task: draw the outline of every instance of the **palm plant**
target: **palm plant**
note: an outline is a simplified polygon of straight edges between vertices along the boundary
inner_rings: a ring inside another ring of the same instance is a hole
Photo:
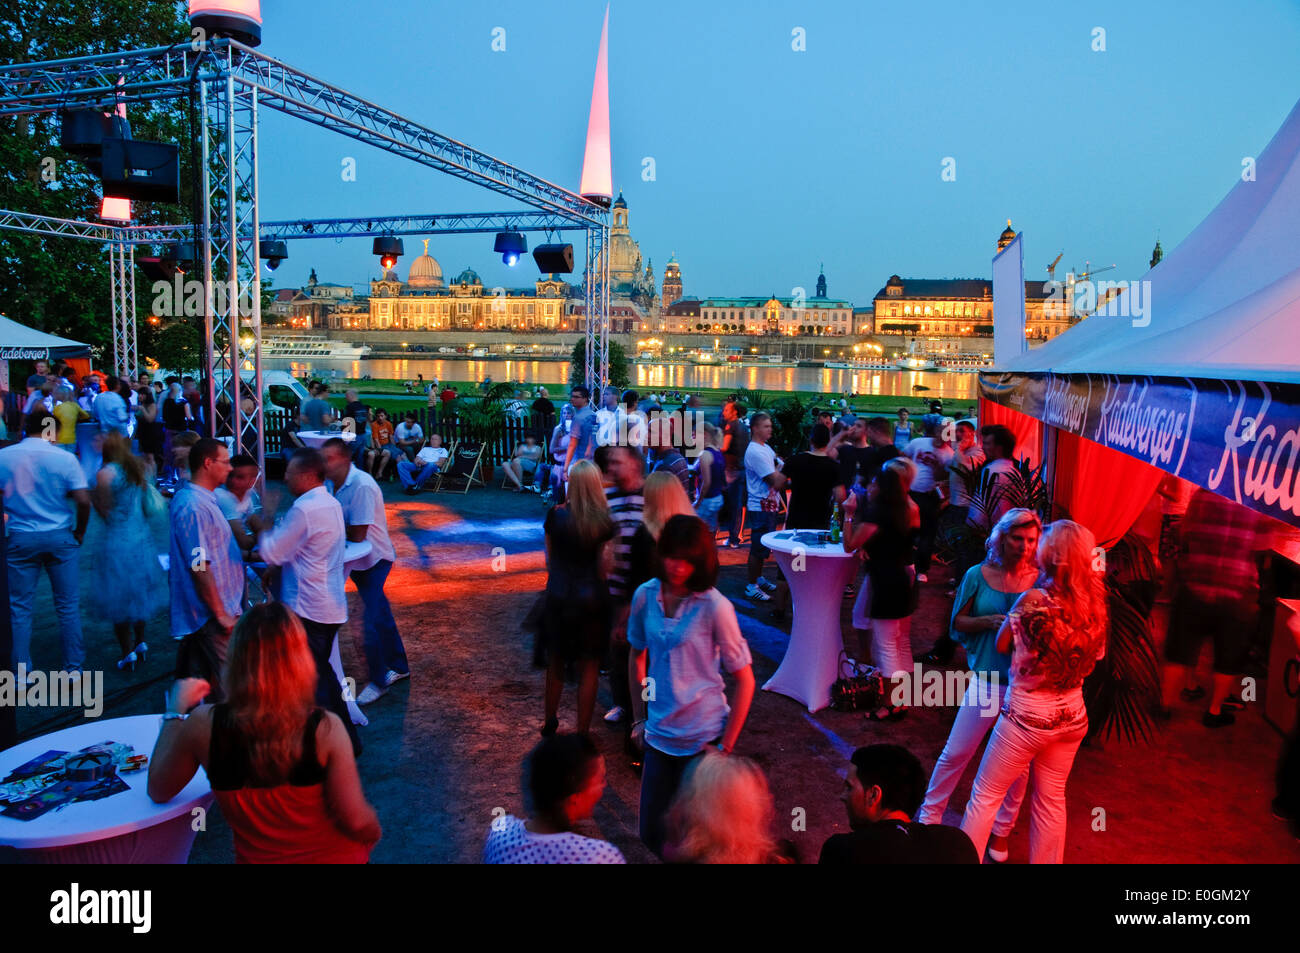
[[[747,388],[740,388],[735,393],[735,399],[751,411],[769,410],[770,404],[770,399],[763,391]]]
[[[774,425],[773,443],[778,452],[783,456],[787,456],[805,447],[811,427],[810,417],[813,404],[796,396],[791,396],[777,402],[770,412]]]
[[[1122,539],[1107,555],[1107,587],[1109,622],[1106,656],[1084,683],[1084,694],[1089,716],[1089,737],[1115,735],[1128,742],[1149,741],[1154,727],[1150,712],[1159,696],[1159,665],[1149,626],[1150,606],[1132,584],[1122,584],[1119,579],[1149,578],[1155,567],[1145,550]],[[1045,524],[1053,518],[1051,486],[1043,479],[1043,466],[1032,467],[1026,459],[1018,459],[1013,469],[998,475],[996,481],[986,477],[986,467],[953,467],[969,493],[971,522],[949,528],[941,535],[941,543],[955,553],[966,556],[965,565],[975,565],[982,559],[994,514],[1016,507],[1033,510]]]

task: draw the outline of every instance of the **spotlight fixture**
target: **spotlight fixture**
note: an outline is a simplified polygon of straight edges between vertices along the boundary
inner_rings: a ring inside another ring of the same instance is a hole
[[[274,272],[288,256],[287,245],[284,241],[271,240],[260,242],[260,257],[267,262],[267,267]]]
[[[96,174],[100,173],[102,166],[103,145],[106,139],[131,140],[131,132],[129,124],[125,117],[114,114],[108,115],[95,110],[63,110],[60,114],[60,144],[62,148],[80,159]]]
[[[260,46],[262,21],[260,10],[260,0],[189,0],[189,18],[192,27],[202,29],[212,36],[226,36],[252,47]]]
[[[172,263],[174,269],[183,273],[186,266],[195,265],[203,261],[202,244],[191,241],[175,242],[169,246],[164,260]]]
[[[404,253],[404,248],[402,239],[391,236],[379,236],[373,240],[372,253],[379,256],[381,265],[386,271],[392,268]]]
[[[523,234],[512,230],[496,234],[494,250],[502,255],[502,259],[505,264],[512,267],[516,264],[520,256],[527,251],[527,243]]]
[[[167,258],[151,257],[136,258],[136,264],[149,282],[155,283],[160,281],[170,283],[180,270],[176,261]]]
[[[540,272],[544,274],[565,274],[572,273],[574,263],[573,248],[572,244],[544,244],[536,248],[532,254]]]

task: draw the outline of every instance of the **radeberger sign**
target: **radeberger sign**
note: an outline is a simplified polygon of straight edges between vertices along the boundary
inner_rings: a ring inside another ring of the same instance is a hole
[[[1287,523],[1300,524],[1300,385],[1267,382],[1090,374],[981,374],[982,397],[1017,410],[1045,423],[1123,453]]]

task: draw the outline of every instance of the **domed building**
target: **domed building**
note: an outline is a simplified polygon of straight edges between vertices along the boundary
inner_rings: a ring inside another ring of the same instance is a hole
[[[408,274],[407,285],[411,290],[431,290],[443,288],[442,270],[439,264],[428,252],[429,239],[424,239],[424,252],[412,261]]]
[[[379,281],[372,281],[367,315],[359,318],[354,326],[359,329],[415,331],[458,330],[506,330],[522,332],[566,330],[565,302],[570,286],[557,275],[543,275],[529,288],[485,288],[482,279],[470,266],[450,280],[445,280],[441,266],[428,252],[429,241],[425,239],[424,252],[411,262],[405,283],[390,268]]]

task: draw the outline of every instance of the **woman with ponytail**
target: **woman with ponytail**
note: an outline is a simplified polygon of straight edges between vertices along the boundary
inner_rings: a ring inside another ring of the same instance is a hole
[[[1083,526],[1068,520],[1059,520],[1048,526],[1037,551],[1042,574],[1036,587],[1026,592],[1009,612],[997,635],[997,651],[1011,654],[1010,687],[977,775],[961,826],[983,857],[995,814],[1012,784],[1029,768],[1032,780],[1030,842],[1030,863],[1060,863],[1064,856],[1066,825],[1065,790],[1072,763],[1089,726],[1081,685],[1104,654],[1108,621],[1103,573],[1097,557],[1095,536]]]

